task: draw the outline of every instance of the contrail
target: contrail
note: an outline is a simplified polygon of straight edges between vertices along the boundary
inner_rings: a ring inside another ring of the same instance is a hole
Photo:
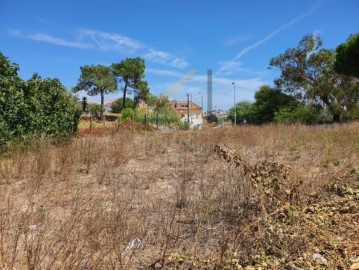
[[[79,30],[83,33],[89,36],[105,53],[108,50],[96,39],[95,38],[93,34],[88,31],[84,30]]]
[[[257,42],[243,49],[233,60],[233,61],[237,60],[251,50],[259,46],[272,38],[280,32],[295,24],[314,13],[318,8],[314,8],[309,11],[293,19],[287,23],[276,29],[264,38]]]

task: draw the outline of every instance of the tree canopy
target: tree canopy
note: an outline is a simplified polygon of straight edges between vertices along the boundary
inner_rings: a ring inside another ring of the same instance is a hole
[[[236,123],[241,123],[245,120],[251,123],[253,120],[253,104],[249,102],[245,101],[244,101],[236,104],[236,111],[235,110],[233,106],[229,111],[228,118],[228,119],[232,121],[234,124],[234,113],[236,112]]]
[[[149,93],[147,97],[147,99],[146,103],[148,106],[153,108],[156,107],[157,102],[159,98],[159,97],[156,96],[156,95]]]
[[[166,114],[173,115],[171,114],[176,114],[175,110],[172,106],[168,98],[168,96],[162,95],[161,95],[157,98],[156,103],[154,110],[157,113]]]
[[[284,107],[288,107],[295,106],[297,103],[296,99],[283,93],[280,89],[276,88],[272,88],[264,84],[255,94],[255,103],[253,104],[252,115],[252,119],[253,118],[252,122],[259,124],[272,122],[274,118],[275,112]]]
[[[111,112],[116,113],[121,113],[121,112],[123,109],[123,102],[122,98],[120,98],[116,100],[116,102],[112,104],[111,108]],[[126,98],[126,103],[129,107],[134,108],[135,104],[134,100],[130,99],[131,98]]]
[[[73,89],[74,92],[82,91],[86,91],[88,95],[93,96],[100,94],[101,98],[101,105],[100,118],[103,119],[104,103],[104,95],[116,91],[117,87],[117,83],[113,76],[111,69],[107,66],[101,65],[93,66],[95,65],[86,65],[81,67],[81,74],[77,85]]]
[[[64,136],[76,131],[81,112],[80,108],[77,104],[75,99],[66,89],[58,79],[42,78],[35,73],[30,80],[25,81],[20,78],[17,73],[19,69],[17,65],[10,63],[8,59],[0,52],[0,149],[8,142],[15,139],[22,139],[40,136],[48,136],[53,137]]]
[[[336,53],[335,70],[339,73],[346,75],[353,76],[359,78],[359,32],[349,37],[347,41],[337,46]]]
[[[283,108],[288,108],[295,107],[298,103],[294,97],[287,95],[277,88],[273,88],[267,85],[263,85],[255,94],[255,102],[253,103],[245,101],[236,104],[236,119],[238,123],[248,122],[252,124],[260,124],[269,123],[274,121],[274,117],[276,112]],[[234,119],[234,108],[231,108],[228,117],[233,123]]]
[[[333,116],[334,121],[340,121],[341,115],[352,108],[357,105],[359,98],[359,92],[358,83],[348,76],[340,75],[334,71],[335,54],[333,50],[321,49],[322,41],[318,35],[311,34],[304,36],[297,47],[288,49],[282,54],[270,60],[270,67],[276,67],[280,69],[281,73],[280,77],[274,80],[277,87],[293,95],[300,100],[304,102],[315,103],[325,106],[330,111]]]
[[[136,105],[140,100],[146,101],[148,97],[149,91],[148,85],[147,81],[143,80],[145,76],[144,74],[145,70],[145,63],[143,59],[139,57],[134,58],[128,58],[118,63],[113,63],[111,67],[112,69],[113,75],[116,79],[119,84],[123,84],[121,89],[123,92],[123,108],[126,108],[126,96],[129,89],[135,92],[135,96],[134,100]]]

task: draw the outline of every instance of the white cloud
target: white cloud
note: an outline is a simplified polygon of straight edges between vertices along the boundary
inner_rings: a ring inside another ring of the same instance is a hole
[[[33,40],[45,42],[50,43],[55,45],[71,47],[82,48],[88,48],[92,47],[88,44],[87,43],[83,43],[74,41],[69,41],[49,35],[45,34],[32,34],[34,35],[29,35],[28,38]]]
[[[220,68],[216,71],[216,75],[230,75],[236,72],[243,71],[244,71],[248,72],[249,70],[250,69],[241,67],[241,62],[237,61],[228,61],[224,62],[220,62]]]
[[[140,55],[147,60],[164,65],[182,69],[188,66],[188,62],[181,58],[176,56],[169,52],[155,49],[151,46],[143,43],[135,39],[115,33],[111,33],[88,29],[78,29],[77,41],[66,40],[62,38],[43,33],[25,34],[18,30],[14,30],[10,31],[10,35],[18,37],[52,44],[60,46],[64,46],[84,49],[88,49],[96,47],[100,48],[103,52],[119,52],[126,55],[131,55],[135,54]],[[95,43],[95,47],[93,43]]]
[[[142,53],[144,58],[147,60],[181,69],[186,67],[188,64],[184,59],[179,58],[168,52],[160,50],[157,50],[148,45],[129,37],[114,33],[110,33],[87,29],[80,29],[79,31],[86,36],[87,36],[100,48],[105,52],[110,51],[120,51],[127,54]]]
[[[188,66],[188,62],[180,58],[179,58],[173,56],[174,58],[170,61],[169,65],[175,67],[180,68],[184,68]]]
[[[10,34],[17,37],[24,38],[41,42],[44,42],[49,43],[55,45],[69,47],[79,48],[83,49],[87,49],[92,47],[89,43],[83,42],[74,41],[70,41],[50,35],[41,33],[31,34],[26,35],[17,30],[14,30],[10,32]]]
[[[176,57],[170,53],[163,51],[157,50],[150,48],[149,49],[143,56],[144,59],[163,64],[182,69],[189,65],[188,64],[185,60]]]
[[[129,37],[118,34],[112,33],[103,32],[94,30],[86,29],[79,29],[80,33],[86,35],[96,43],[104,52],[116,50],[121,52],[130,54],[134,53],[140,49],[146,47],[145,45],[138,41]]]

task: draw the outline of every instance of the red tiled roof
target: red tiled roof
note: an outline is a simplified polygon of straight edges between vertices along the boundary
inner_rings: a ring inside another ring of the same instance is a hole
[[[110,100],[108,101],[107,101],[106,105],[111,105],[117,102],[115,101],[117,100]]]

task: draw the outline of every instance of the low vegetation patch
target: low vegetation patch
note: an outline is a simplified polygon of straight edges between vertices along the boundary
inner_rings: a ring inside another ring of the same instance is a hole
[[[236,269],[348,269],[359,260],[358,238],[359,232],[359,146],[358,123],[351,124],[314,127],[296,125],[240,126],[236,128],[208,129],[197,131],[152,131],[125,129],[101,135],[79,136],[66,144],[56,145],[47,143],[39,144],[35,151],[24,153],[21,149],[13,148],[10,155],[0,159],[0,268],[5,269]]]

